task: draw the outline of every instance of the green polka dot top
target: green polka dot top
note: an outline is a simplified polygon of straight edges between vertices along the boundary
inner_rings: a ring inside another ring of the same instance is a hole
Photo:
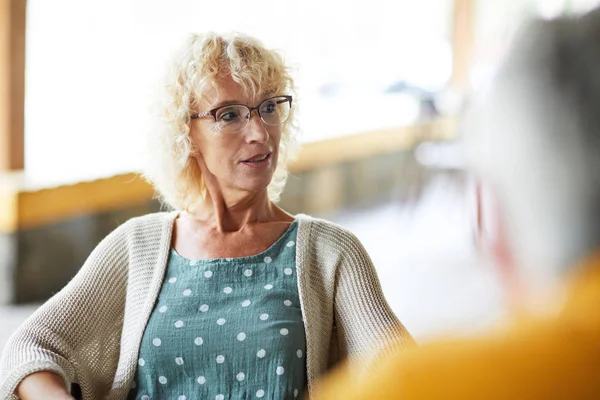
[[[140,347],[137,371],[129,399],[148,400],[168,399],[179,400],[206,399],[293,399],[301,397],[306,381],[306,340],[298,290],[295,261],[297,224],[295,220],[280,239],[264,252],[248,257],[191,261],[183,258],[172,248],[162,288],[144,333]]]

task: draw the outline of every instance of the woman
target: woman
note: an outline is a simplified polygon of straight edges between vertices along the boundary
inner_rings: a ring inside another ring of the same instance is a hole
[[[192,36],[175,62],[168,84],[161,129],[152,137],[152,162],[146,174],[166,203],[178,211],[141,216],[124,223],[101,242],[72,281],[34,314],[12,338],[2,357],[0,398],[55,399],[71,398],[67,390],[76,381],[84,399],[155,399],[296,398],[342,356],[357,361],[376,352],[389,351],[392,343],[412,343],[412,339],[385,302],[372,263],[358,240],[350,233],[329,222],[286,213],[275,204],[286,180],[285,165],[293,146],[293,81],[280,56],[251,38],[238,35],[227,37],[212,35]]]

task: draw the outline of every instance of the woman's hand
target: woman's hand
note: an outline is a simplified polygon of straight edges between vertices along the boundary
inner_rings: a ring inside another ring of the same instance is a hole
[[[17,396],[23,400],[75,400],[69,393],[62,378],[53,372],[41,371],[32,374],[26,377],[19,385],[16,392]]]

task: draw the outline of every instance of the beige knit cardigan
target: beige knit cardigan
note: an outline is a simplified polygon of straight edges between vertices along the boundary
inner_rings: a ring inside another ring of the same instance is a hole
[[[0,399],[17,399],[14,391],[24,377],[37,371],[52,371],[61,376],[69,388],[72,382],[80,384],[84,399],[125,399],[134,378],[141,339],[163,282],[171,243],[173,223],[179,212],[151,214],[131,219],[103,239],[68,285],[33,314],[10,339],[0,359]],[[319,377],[339,359],[361,360],[376,352],[394,351],[397,347],[412,344],[411,336],[397,319],[384,299],[376,273],[368,254],[355,236],[337,225],[299,214],[296,263],[299,294],[306,335],[307,378],[309,393]]]

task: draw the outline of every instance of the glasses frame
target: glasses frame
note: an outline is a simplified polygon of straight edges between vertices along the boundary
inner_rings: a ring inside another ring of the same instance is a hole
[[[267,123],[261,114],[260,107],[265,103],[272,100],[281,98],[286,99],[277,104],[280,104],[287,101],[291,110],[293,99],[291,95],[282,95],[280,96],[274,96],[264,100],[254,107],[239,103],[240,104],[231,104],[220,106],[205,112],[201,113],[197,113],[190,115],[190,119],[197,119],[204,118],[208,116],[212,116],[214,121],[219,127],[221,129],[216,117],[218,113],[221,109],[230,107],[234,106],[238,106],[245,107],[248,111],[248,115],[245,120],[250,121],[252,113],[255,110],[263,123],[270,126],[275,126],[283,124],[287,119],[283,121],[278,124],[271,124]],[[247,121],[246,124],[239,132],[243,130],[247,125]],[[288,116],[289,119],[289,113]]]

